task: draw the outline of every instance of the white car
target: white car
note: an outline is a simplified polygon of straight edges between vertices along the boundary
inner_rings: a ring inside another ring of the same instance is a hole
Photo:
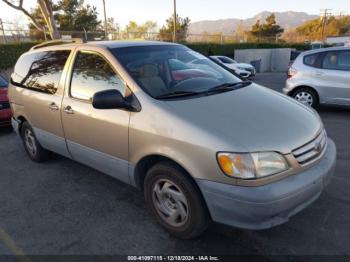
[[[300,102],[308,106],[314,107],[320,104],[350,106],[350,47],[333,47],[331,48],[325,48],[308,51],[299,55],[288,71],[288,78],[283,92]]]
[[[247,63],[239,63],[233,59],[229,57],[225,56],[211,56],[211,58],[220,63],[223,64],[229,68],[233,70],[239,75],[245,78],[252,78],[254,77],[256,73],[256,69],[251,65]]]

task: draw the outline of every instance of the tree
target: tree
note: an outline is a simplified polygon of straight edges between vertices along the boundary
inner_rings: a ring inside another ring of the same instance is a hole
[[[59,39],[60,35],[56,26],[53,15],[52,4],[50,0],[38,0],[38,3],[41,13],[43,19],[47,28],[52,39]],[[32,23],[37,29],[38,30],[42,32],[45,32],[45,26],[44,26],[37,21],[23,6],[23,4],[24,0],[15,1],[13,0],[3,0],[3,2],[15,9],[20,11],[29,18]]]
[[[176,18],[176,40],[180,42],[182,42],[186,41],[188,31],[190,23],[190,19],[188,17],[184,18],[182,18],[177,15]],[[172,16],[166,20],[166,24],[159,30],[160,38],[161,39],[165,41],[172,41],[172,36],[174,29],[174,17]]]
[[[84,1],[80,0],[60,0],[57,4],[53,5],[53,9],[55,13],[54,17],[60,28],[62,32],[66,31],[74,37],[83,37],[83,31],[94,31],[98,30],[101,22],[97,19],[97,15],[96,8],[88,5],[84,6]],[[45,24],[45,21],[39,6],[32,10],[30,14],[37,22],[42,28]],[[41,38],[41,33],[37,30],[37,26],[29,25],[31,38],[37,39]],[[100,37],[101,33],[93,35],[92,36]]]
[[[343,16],[339,17],[331,16],[327,18],[325,25],[324,34],[326,37],[327,35],[338,36],[345,35],[350,29],[350,16]],[[310,41],[321,40],[325,39],[321,39],[322,33],[322,24],[323,20],[317,18],[306,22],[300,26],[295,29],[301,39]]]
[[[149,20],[150,21],[147,21],[143,24],[142,25],[138,25],[135,21],[129,21],[129,23],[125,28],[125,32],[128,36],[128,38],[138,39],[140,38],[145,39],[143,38],[148,38],[148,35],[154,33],[156,28],[157,28],[157,23]]]
[[[268,42],[272,40],[276,41],[278,36],[282,34],[285,30],[279,26],[276,22],[275,14],[273,13],[265,19],[265,23],[261,24],[259,19],[252,27],[250,32],[249,33],[259,42],[264,41],[268,41]]]
[[[56,12],[58,12],[55,16],[57,21],[60,26],[60,30],[65,31],[81,31],[85,30],[88,31],[96,31],[101,23],[98,19],[98,15],[96,7],[88,5],[84,6],[84,0],[60,0],[54,7]]]

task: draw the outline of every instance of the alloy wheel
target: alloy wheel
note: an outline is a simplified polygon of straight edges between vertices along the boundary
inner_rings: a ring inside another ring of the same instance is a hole
[[[312,105],[314,101],[313,96],[309,93],[305,91],[301,91],[303,92],[299,92],[295,94],[294,98],[298,101],[305,105],[309,106],[313,106]]]
[[[30,155],[35,156],[37,152],[37,147],[35,142],[35,138],[33,133],[30,129],[26,129],[24,135],[25,144],[27,148]]]

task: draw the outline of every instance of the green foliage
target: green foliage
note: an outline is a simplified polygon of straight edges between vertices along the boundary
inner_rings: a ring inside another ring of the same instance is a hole
[[[146,21],[144,24],[140,25],[138,24],[134,21],[129,21],[128,26],[127,24],[123,33],[126,34],[128,34],[130,38],[136,39],[139,38],[143,38],[145,34],[149,32],[153,32],[156,30],[157,24],[156,22],[152,21],[148,20],[150,21]]]
[[[89,31],[93,31],[97,29],[101,22],[98,18],[97,15],[96,7],[88,5],[85,6],[83,0],[61,0],[53,7],[57,11],[62,11],[54,16],[60,26],[60,30],[65,31],[82,31],[85,27],[85,30]]]
[[[98,18],[96,7],[88,5],[84,5],[84,0],[60,0],[52,7],[56,13],[54,17],[57,22],[59,26],[59,31],[83,31],[84,29],[87,31],[95,31],[99,29],[101,22]],[[41,12],[41,11],[38,5],[36,8],[31,11],[31,15],[43,26],[46,25]],[[30,26],[30,33],[31,39],[43,39],[43,33],[38,31],[31,23]],[[82,37],[82,35],[78,35],[78,37]],[[77,37],[74,34],[73,37]]]
[[[259,42],[269,40],[274,40],[280,35],[284,32],[284,29],[279,26],[276,22],[275,14],[273,12],[271,15],[266,18],[265,23],[261,24],[259,19],[254,25],[253,25],[251,30],[250,33]]]
[[[189,27],[190,23],[190,19],[188,17],[184,18],[182,18],[177,15],[176,18],[176,37],[177,42],[183,42],[186,40]],[[172,36],[174,29],[174,16],[172,16],[166,20],[166,24],[159,30],[160,38],[164,41],[172,41]]]
[[[324,36],[339,36],[350,33],[350,16],[344,16],[338,17],[332,16],[328,17],[326,21],[322,19],[317,18],[306,22],[300,26],[296,28],[296,32],[302,37],[310,41],[317,40],[321,40],[322,34],[323,24],[325,21]]]
[[[35,42],[30,42],[28,43],[21,43],[5,44],[1,44],[0,47],[0,69],[5,69],[10,68],[14,66],[17,60],[22,54],[30,49],[33,45],[38,44]]]
[[[307,44],[303,44],[297,43],[293,44],[283,43],[242,43],[222,44],[224,45],[218,44],[195,43],[186,44],[188,47],[206,56],[211,55],[224,55],[234,57],[234,49],[251,49],[260,48],[258,49],[267,48],[294,48],[301,51],[310,49],[310,46]]]

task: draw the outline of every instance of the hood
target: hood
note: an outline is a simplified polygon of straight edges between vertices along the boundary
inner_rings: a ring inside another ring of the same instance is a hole
[[[237,63],[235,64],[237,67],[252,68],[253,68],[253,66],[249,64],[245,63]]]
[[[276,151],[285,154],[304,144],[314,138],[322,126],[321,120],[313,110],[306,107],[288,97],[266,88],[255,84],[232,91],[209,96],[190,99],[170,101],[165,102],[171,109],[172,113],[189,123],[220,139],[228,147],[221,150],[230,150],[237,152]]]

